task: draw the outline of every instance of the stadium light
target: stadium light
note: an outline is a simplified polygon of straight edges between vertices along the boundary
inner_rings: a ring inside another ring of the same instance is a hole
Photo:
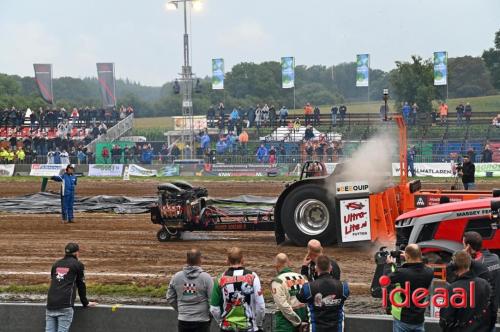
[[[199,0],[195,1],[192,1],[192,6],[195,11],[201,11],[203,8],[203,3]]]
[[[167,2],[165,5],[165,9],[168,11],[170,11],[177,10],[178,6],[176,2]]]

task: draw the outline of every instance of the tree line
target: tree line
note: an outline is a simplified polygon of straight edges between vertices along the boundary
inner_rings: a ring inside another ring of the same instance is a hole
[[[396,67],[388,72],[378,69],[370,69],[370,87],[355,87],[356,63],[352,62],[329,66],[320,65],[308,66],[298,65],[295,69],[295,89],[281,89],[281,66],[279,62],[271,61],[258,64],[249,62],[237,64],[225,75],[224,90],[211,90],[211,77],[200,78],[201,93],[193,93],[193,105],[195,114],[204,114],[210,106],[223,101],[227,108],[240,106],[244,108],[253,107],[257,104],[267,103],[278,108],[283,105],[289,108],[294,107],[294,100],[297,108],[302,107],[307,101],[317,105],[326,105],[373,100],[381,100],[383,88],[389,88],[391,96],[399,103],[404,101],[417,102],[421,110],[430,111],[432,100],[449,98],[484,96],[498,93],[500,89],[500,30],[495,34],[494,47],[484,51],[481,57],[463,56],[448,59],[448,92],[444,86],[433,86],[433,66],[432,59],[424,59],[418,56],[412,56],[410,61],[396,62]],[[173,90],[173,82],[167,82],[161,87],[150,87],[126,80],[117,80],[117,103],[134,106],[137,116],[163,116],[180,115],[182,94],[175,94]],[[62,77],[54,80],[53,85],[57,107],[88,106],[100,106],[98,82],[96,78],[80,78]],[[0,109],[13,106],[24,108],[29,107],[47,107],[39,96],[34,78],[0,74]]]

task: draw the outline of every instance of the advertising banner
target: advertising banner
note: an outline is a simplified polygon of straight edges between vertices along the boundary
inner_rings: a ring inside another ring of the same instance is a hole
[[[98,79],[100,90],[101,98],[103,107],[108,108],[116,106],[116,95],[115,78],[114,63],[96,63],[97,67]]]
[[[220,90],[224,89],[224,59],[220,58],[216,59],[212,59],[212,89],[215,90]]]
[[[31,167],[30,176],[34,176],[49,177],[59,175],[64,171],[67,165],[65,164],[32,164]]]
[[[54,100],[52,80],[52,64],[34,64],[35,78],[41,96],[46,102],[50,104],[54,104]]]
[[[351,242],[371,240],[370,214],[369,205],[369,198],[359,198],[353,199],[340,200],[341,232],[342,242]]]
[[[416,176],[421,177],[453,177],[454,175],[452,171],[451,163],[414,163],[414,167],[416,174]],[[400,163],[392,163],[392,176],[400,176]]]
[[[281,58],[282,78],[282,88],[294,88],[294,74],[295,76],[294,69],[295,65],[294,61],[294,57],[283,57]]]
[[[179,176],[180,174],[180,165],[176,164],[172,165],[168,165],[166,166],[158,172],[158,176],[170,177],[171,176]]]
[[[148,177],[157,176],[158,174],[157,170],[152,170],[144,168],[135,164],[131,164],[130,166],[129,164],[129,175],[131,176],[135,176]]]
[[[476,163],[475,166],[475,177],[495,176],[500,176],[500,163]]]
[[[173,116],[174,124],[174,130],[177,131],[188,130],[190,129],[189,122],[189,118],[185,116]],[[202,130],[207,128],[207,117],[203,115],[204,116],[193,116],[193,129],[196,130]]]
[[[91,176],[100,177],[120,177],[122,176],[123,168],[123,164],[90,164],[89,167],[89,171],[88,176],[93,177]]]
[[[357,66],[356,73],[356,87],[368,87],[369,85],[369,65],[370,67],[369,60],[369,54],[359,54],[358,53],[356,62]]]
[[[14,174],[15,164],[0,164],[0,176],[6,177],[11,176]]]
[[[447,85],[447,52],[443,51],[439,52],[434,52],[434,85],[438,86],[441,85]]]
[[[452,166],[452,164],[448,163],[415,163],[414,168],[416,172],[416,176],[421,177],[454,177]],[[475,163],[475,177],[500,176],[500,163]],[[392,163],[392,176],[400,176],[400,167],[399,163]]]
[[[271,174],[279,176],[282,175],[286,175],[288,171],[288,166],[272,166],[260,164],[205,164],[202,170],[198,171],[197,174],[199,176],[222,176],[220,177],[228,176],[226,177],[235,176],[267,176]]]

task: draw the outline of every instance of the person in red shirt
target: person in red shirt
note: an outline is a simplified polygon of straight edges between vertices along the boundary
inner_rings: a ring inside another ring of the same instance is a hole
[[[309,102],[308,102],[304,108],[305,122],[305,124],[306,126],[310,124],[311,122],[312,117],[313,113],[313,109]]]

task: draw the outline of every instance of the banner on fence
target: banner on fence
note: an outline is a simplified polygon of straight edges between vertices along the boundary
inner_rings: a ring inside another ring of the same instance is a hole
[[[282,88],[294,88],[294,74],[295,76],[294,69],[295,65],[294,61],[294,57],[283,57],[281,58],[282,78]]]
[[[13,176],[14,172],[15,164],[0,164],[0,176],[7,177]]]
[[[52,79],[52,64],[34,64],[35,80],[41,96],[46,102],[50,104],[54,104],[53,86]]]
[[[91,164],[90,163],[89,168],[88,176],[103,177],[120,177],[122,176],[123,168],[123,164]]]
[[[288,166],[274,166],[258,164],[205,164],[202,169],[199,169],[196,174],[199,176],[218,176],[222,177],[229,176],[266,176],[273,175],[277,176],[286,175],[288,172]]]
[[[334,172],[335,168],[338,163],[325,163],[326,171],[327,169],[327,174],[330,174]]]
[[[163,168],[158,172],[158,176],[163,176],[167,177],[174,176],[179,176],[180,174],[180,166],[179,164],[176,164],[172,165],[168,165]]]
[[[443,51],[439,52],[434,52],[434,85],[447,85],[447,52]]]
[[[475,176],[477,177],[496,176],[500,176],[500,163],[476,163],[475,166]]]
[[[368,87],[369,85],[369,54],[358,54],[356,64],[357,64],[356,77],[356,87]]]
[[[157,176],[158,174],[157,170],[152,170],[144,168],[135,164],[131,164],[130,166],[129,164],[129,175],[131,176],[135,176],[148,177]]]
[[[416,176],[421,177],[453,177],[454,175],[452,171],[451,164],[449,163],[414,163],[414,167],[416,174]],[[392,163],[392,176],[400,176],[400,163]]]
[[[212,89],[215,90],[220,90],[224,89],[224,59],[220,58],[216,59],[212,59]]]
[[[452,164],[448,163],[415,163],[414,167],[417,177],[454,177],[452,168]],[[475,177],[500,176],[500,163],[475,163]],[[393,176],[400,176],[400,167],[399,163],[392,163],[392,172]]]
[[[50,176],[53,176],[60,175],[62,171],[66,168],[67,164],[33,164],[31,165],[30,176],[52,177]]]

